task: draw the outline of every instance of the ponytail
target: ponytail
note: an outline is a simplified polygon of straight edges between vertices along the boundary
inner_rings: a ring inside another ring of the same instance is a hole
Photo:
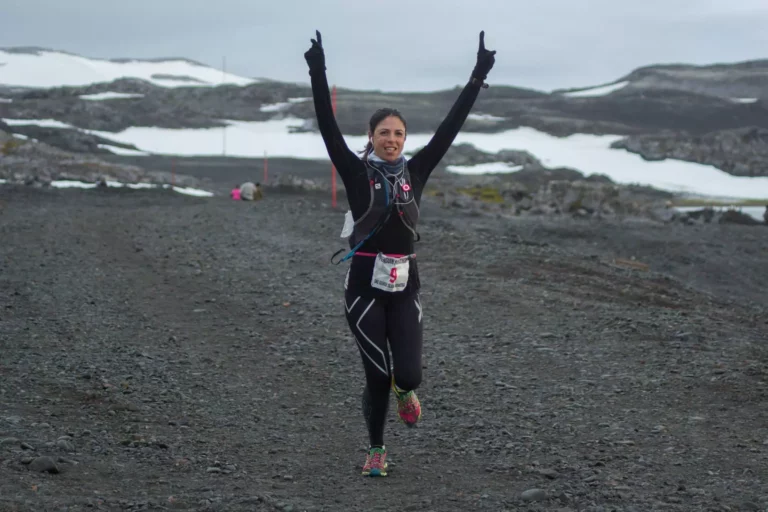
[[[363,156],[362,157],[363,160],[366,161],[370,152],[372,151],[373,147],[371,140],[369,139],[365,147],[361,152]]]

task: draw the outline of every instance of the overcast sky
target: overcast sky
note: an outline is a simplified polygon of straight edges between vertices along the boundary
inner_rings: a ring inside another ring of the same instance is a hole
[[[768,0],[417,0],[401,1],[331,0],[43,0],[0,0],[0,47],[40,46],[101,58],[125,57],[146,58],[181,56],[220,68],[225,55],[227,71],[247,76],[304,82],[309,81],[303,56],[317,28],[322,33],[330,82],[346,87],[386,90],[430,90],[448,88],[465,82],[474,65],[480,29],[486,32],[486,47],[497,50],[496,65],[488,79],[490,84],[508,84],[545,90],[593,85],[612,81],[635,68],[654,63],[684,62],[698,64],[768,58]]]

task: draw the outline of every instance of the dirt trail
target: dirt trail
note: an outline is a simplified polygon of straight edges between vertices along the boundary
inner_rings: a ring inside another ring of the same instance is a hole
[[[170,192],[2,189],[0,233],[0,510],[330,510],[560,510],[565,511],[768,510],[767,303],[759,291],[768,286],[768,230],[756,227],[623,225],[468,217],[427,204],[419,254],[425,316],[424,382],[419,391],[425,410],[421,425],[410,431],[391,418],[385,435],[393,467],[388,479],[363,479],[359,474],[367,441],[359,406],[363,369],[342,313],[343,266],[330,266],[328,257],[343,245],[339,235],[344,213],[323,207],[323,196],[272,195],[256,204],[184,196]],[[612,259],[635,257],[651,266],[650,273],[616,265]],[[37,470],[48,455],[60,471],[57,475]]]

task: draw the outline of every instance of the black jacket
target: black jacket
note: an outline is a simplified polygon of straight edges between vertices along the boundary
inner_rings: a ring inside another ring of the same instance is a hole
[[[317,123],[329,155],[344,185],[350,209],[356,220],[368,209],[370,201],[370,185],[365,164],[358,155],[349,149],[337,124],[333,112],[329,88],[325,71],[321,69],[310,72]],[[416,153],[407,163],[415,199],[418,205],[428,178],[448,150],[464,123],[478,95],[481,85],[470,80],[463,89],[450,111],[426,146]],[[399,254],[413,254],[414,235],[398,218],[391,218],[378,234],[367,241],[359,250],[365,252]],[[380,292],[370,287],[374,258],[368,257],[352,257],[347,285],[371,296]],[[410,265],[409,282],[403,293],[418,290],[420,285],[415,259]]]

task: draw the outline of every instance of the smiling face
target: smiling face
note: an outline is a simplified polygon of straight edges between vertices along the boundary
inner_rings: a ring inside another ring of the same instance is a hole
[[[387,161],[394,162],[399,158],[402,152],[406,138],[406,130],[405,125],[401,119],[393,115],[385,118],[377,124],[373,133],[369,133],[373,146],[374,153],[380,158]]]

